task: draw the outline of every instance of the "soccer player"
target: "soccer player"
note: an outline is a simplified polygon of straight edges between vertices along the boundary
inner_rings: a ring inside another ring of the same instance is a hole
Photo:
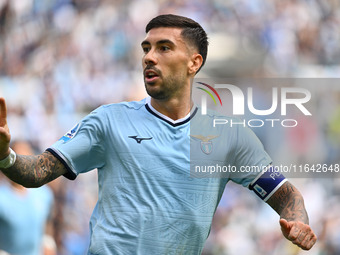
[[[151,20],[146,27],[146,36],[141,44],[144,54],[142,61],[145,87],[149,97],[141,101],[107,105],[100,107],[91,113],[42,154],[35,156],[16,155],[9,147],[10,135],[6,120],[6,107],[4,99],[0,99],[0,169],[11,179],[27,187],[35,187],[40,186],[62,175],[70,179],[75,179],[77,175],[98,168],[99,197],[90,221],[91,239],[88,254],[200,254],[209,232],[213,215],[229,178],[190,178],[190,161],[224,162],[231,165],[268,166],[264,172],[248,174],[232,180],[252,189],[280,215],[280,224],[284,237],[305,250],[311,249],[317,238],[308,224],[308,218],[302,197],[298,190],[280,174],[274,179],[267,176],[276,172],[270,166],[271,160],[254,134],[248,128],[238,128],[227,133],[220,127],[220,150],[209,155],[199,150],[190,158],[190,139],[199,146],[199,142],[205,135],[201,129],[195,127],[190,134],[190,123],[197,118],[197,124],[208,120],[204,117],[198,116],[196,108],[191,100],[191,87],[194,76],[204,64],[207,54],[208,41],[206,33],[198,23],[185,17],[174,15],[160,15]]]
[[[22,255],[34,255],[41,254],[43,249],[48,248],[44,247],[44,237],[47,237],[47,231],[51,232],[52,223],[50,217],[51,211],[53,207],[53,194],[50,188],[46,185],[37,189],[27,189],[20,185],[9,180],[0,173],[0,246],[0,252],[5,251],[11,254]],[[16,141],[12,143],[12,148],[18,153],[25,155],[33,155],[33,150],[30,144],[24,141]],[[51,239],[52,244],[55,241]]]

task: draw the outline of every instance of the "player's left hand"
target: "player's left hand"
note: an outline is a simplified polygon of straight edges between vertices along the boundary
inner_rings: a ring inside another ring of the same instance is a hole
[[[280,222],[281,230],[284,236],[294,244],[303,249],[304,250],[310,250],[316,242],[317,238],[313,231],[309,225],[299,221],[288,221],[284,219],[280,219]]]

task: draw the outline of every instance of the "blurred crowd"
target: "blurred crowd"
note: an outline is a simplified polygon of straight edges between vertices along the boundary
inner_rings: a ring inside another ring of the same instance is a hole
[[[283,77],[340,78],[340,1],[333,0],[173,0],[0,0],[0,96],[5,97],[8,105],[8,119],[13,139],[28,141],[39,154],[57,140],[85,115],[100,105],[128,100],[139,100],[145,96],[141,65],[142,52],[140,44],[145,35],[144,29],[147,22],[157,14],[173,13],[190,17],[199,22],[209,34],[210,44],[207,63],[197,77]],[[203,254],[219,255],[226,254],[271,255],[304,254],[283,239],[280,232],[277,215],[265,204],[244,188],[229,184],[217,211],[210,236]],[[257,133],[275,161],[283,155],[291,155],[291,160],[298,163],[309,160],[331,164],[339,162],[340,126],[340,85],[323,88],[322,80],[320,86],[314,93],[318,98],[312,107],[317,110],[317,118],[303,126],[308,128],[289,133],[265,132]],[[79,177],[73,182],[60,178],[50,184],[54,196],[53,237],[60,255],[76,255],[85,254],[89,242],[88,221],[96,200],[97,193],[96,172],[92,171]],[[302,192],[306,199],[306,206],[310,213],[311,223],[319,237],[319,244],[307,254],[329,255],[340,254],[340,218],[338,214],[340,203],[340,179],[335,178],[307,179],[299,178],[292,181]]]

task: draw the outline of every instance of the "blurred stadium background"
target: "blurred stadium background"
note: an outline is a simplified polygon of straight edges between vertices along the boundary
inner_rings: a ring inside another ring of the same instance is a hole
[[[139,100],[145,96],[141,67],[142,51],[139,44],[145,35],[144,28],[147,22],[157,14],[172,13],[188,16],[198,21],[206,30],[210,38],[210,45],[207,63],[198,77],[285,77],[340,78],[340,0],[181,0],[0,0],[0,96],[5,97],[8,105],[8,119],[13,139],[30,141],[38,154],[52,144],[84,116],[99,105],[127,100]],[[212,229],[203,254],[208,255],[236,254],[259,255],[281,255],[294,254],[335,255],[340,254],[340,178],[300,179],[291,180],[303,193],[312,225],[319,238],[317,245],[309,252],[301,251],[288,243],[281,235],[276,213],[244,188],[229,183],[215,216]],[[279,136],[275,133],[259,135],[268,151],[274,159],[280,158],[282,151],[274,148],[290,147],[295,148],[293,162],[299,162],[340,163],[340,84],[330,90],[321,84],[315,106],[323,117],[322,121],[306,123],[304,133],[308,137],[304,139],[291,132]],[[54,237],[60,255],[80,255],[86,253],[89,240],[88,221],[96,200],[97,192],[96,175],[94,171],[79,177],[73,182],[60,178],[51,184],[55,197],[54,224]]]

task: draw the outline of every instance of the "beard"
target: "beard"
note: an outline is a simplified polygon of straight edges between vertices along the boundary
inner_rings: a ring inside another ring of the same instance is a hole
[[[144,81],[147,94],[151,97],[158,100],[166,100],[171,98],[175,96],[176,94],[181,93],[182,90],[185,86],[185,81],[184,76],[180,75],[176,75],[176,77],[163,77],[161,74],[158,81],[153,84],[146,83],[144,79]]]

